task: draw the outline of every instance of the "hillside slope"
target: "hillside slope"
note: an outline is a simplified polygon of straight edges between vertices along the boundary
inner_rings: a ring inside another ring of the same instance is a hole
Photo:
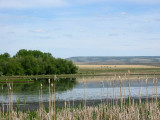
[[[127,64],[131,65],[129,64],[137,65],[141,64],[148,65],[160,65],[160,56],[93,56],[85,57],[81,56],[83,57],[71,57],[66,59],[73,61],[76,64],[102,64],[115,65],[119,65],[123,64],[123,65]]]

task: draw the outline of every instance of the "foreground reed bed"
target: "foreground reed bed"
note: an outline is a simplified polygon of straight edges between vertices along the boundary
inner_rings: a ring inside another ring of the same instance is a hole
[[[56,109],[56,115],[55,119],[58,120],[102,120],[106,119],[111,120],[152,120],[159,120],[160,118],[160,110],[159,106],[156,102],[154,103],[151,103],[153,102],[147,104],[145,103],[140,105],[136,103],[132,104],[130,107],[130,109],[127,105],[123,105],[122,109],[121,106],[122,105],[113,105],[115,106],[104,105],[102,108],[101,105],[93,107],[86,106],[85,110],[83,107],[76,107],[70,108],[69,106],[61,109],[59,108]],[[17,112],[15,111],[10,111],[10,113],[6,112],[5,114],[0,113],[0,119],[2,120],[54,120],[54,113],[52,114],[51,112],[52,119],[51,118],[49,112],[44,109],[40,111],[39,110],[32,112],[29,111],[25,112],[19,111],[17,116]]]
[[[85,79],[83,80],[84,90],[84,99],[82,104],[78,106],[70,106],[70,101],[69,103],[65,101],[64,103],[64,107],[60,108],[56,106],[56,96],[55,92],[56,82],[56,75],[53,80],[49,79],[48,78],[48,83],[49,87],[48,92],[49,95],[48,102],[49,107],[44,109],[42,97],[43,99],[42,87],[43,87],[42,83],[40,84],[39,97],[39,109],[38,109],[34,111],[19,111],[18,106],[18,104],[16,110],[13,109],[12,94],[13,96],[13,84],[8,84],[8,93],[9,99],[8,104],[6,110],[4,109],[4,105],[2,102],[2,108],[0,112],[0,120],[160,120],[160,102],[157,97],[157,87],[158,79],[155,77],[153,80],[152,96],[152,100],[150,102],[148,99],[148,79],[146,76],[146,97],[145,101],[142,101],[141,94],[141,80],[139,76],[138,75],[139,85],[139,96],[137,101],[131,98],[130,82],[129,78],[130,72],[128,72],[128,76],[126,76],[126,79],[128,79],[128,90],[129,94],[128,97],[127,95],[128,99],[127,101],[125,94],[126,90],[123,87],[123,81],[121,76],[116,76],[115,77],[112,82],[113,94],[111,100],[108,99],[108,95],[109,91],[104,91],[104,83],[105,82],[101,81],[101,96],[100,100],[101,100],[100,104],[96,106],[87,106],[86,101],[87,103],[86,96],[87,96],[86,89],[86,83]],[[107,98],[104,97],[105,93],[107,93]],[[2,87],[2,95],[3,93],[3,85]],[[118,94],[120,94],[120,98],[118,98]],[[115,78],[118,77],[119,81]],[[117,86],[118,84],[119,82],[119,86]],[[108,84],[107,87],[108,89]]]

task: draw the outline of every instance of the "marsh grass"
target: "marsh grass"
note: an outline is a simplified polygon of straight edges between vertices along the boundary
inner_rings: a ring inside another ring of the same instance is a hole
[[[152,102],[148,101],[148,79],[146,76],[146,100],[142,102],[141,93],[141,81],[140,77],[138,77],[139,85],[139,98],[138,102],[133,99],[131,99],[130,82],[129,78],[130,72],[129,70],[127,76],[125,73],[125,79],[128,79],[128,91],[129,93],[128,100],[125,99],[126,95],[125,96],[126,89],[122,90],[122,86],[123,78],[124,77],[118,76],[119,81],[117,81],[117,77],[116,74],[114,79],[109,83],[112,84],[113,91],[112,100],[108,101],[108,84],[107,87],[107,91],[104,91],[104,83],[105,82],[101,81],[101,101],[100,105],[94,106],[87,106],[86,103],[86,82],[85,78],[83,81],[84,89],[84,99],[82,104],[77,107],[78,106],[70,106],[70,102],[64,102],[64,107],[60,108],[56,108],[56,104],[55,99],[56,101],[55,86],[56,76],[54,77],[54,81],[48,80],[49,90],[48,88],[49,96],[49,105],[48,109],[44,108],[43,103],[42,83],[40,84],[39,97],[39,109],[38,109],[34,111],[20,111],[18,106],[19,101],[17,101],[17,111],[13,110],[13,104],[12,100],[13,90],[13,84],[8,84],[8,93],[9,99],[8,103],[7,110],[4,110],[4,106],[2,102],[2,111],[0,111],[0,120],[159,120],[160,118],[160,101],[158,101],[157,94],[157,88],[158,80],[155,76],[153,79],[152,100]],[[105,92],[107,92],[107,98],[104,98]],[[120,99],[118,98],[118,94],[120,90]],[[116,82],[119,82],[119,86],[117,86]],[[3,95],[3,85],[2,87],[2,97]],[[53,96],[54,94],[54,100],[53,98],[52,94]]]

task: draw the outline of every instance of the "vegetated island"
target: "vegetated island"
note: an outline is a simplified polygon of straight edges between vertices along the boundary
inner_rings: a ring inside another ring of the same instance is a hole
[[[9,53],[0,54],[0,76],[5,75],[9,76],[16,75],[41,75],[66,74],[74,74],[77,72],[77,68],[71,61],[59,58],[57,58],[53,57],[51,53],[44,53],[38,50],[32,50],[20,49],[12,58]]]

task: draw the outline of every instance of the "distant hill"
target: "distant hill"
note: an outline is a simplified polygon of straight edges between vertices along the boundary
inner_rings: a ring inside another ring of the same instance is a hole
[[[124,64],[122,65],[128,64],[137,65],[141,64],[148,65],[160,65],[160,56],[126,56],[128,57],[124,56],[90,56],[86,57],[82,56],[83,57],[71,57],[66,59],[73,61],[76,64],[100,64],[115,65],[119,65]]]

